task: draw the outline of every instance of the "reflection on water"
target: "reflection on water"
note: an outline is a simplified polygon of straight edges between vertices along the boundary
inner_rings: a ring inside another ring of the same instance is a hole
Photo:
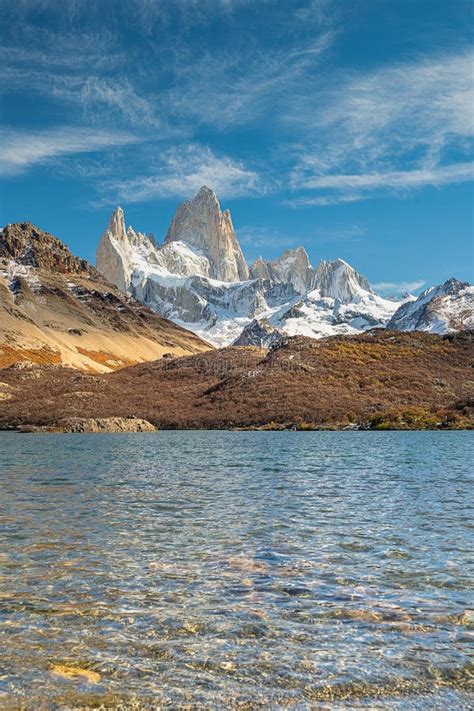
[[[470,679],[468,651],[471,641],[469,530],[473,516],[469,509],[471,433],[383,433],[161,432],[154,434],[92,435],[22,435],[0,432],[1,501],[0,610],[3,624],[0,699],[1,708],[50,709],[63,708],[149,709],[158,705],[259,708],[469,708]]]

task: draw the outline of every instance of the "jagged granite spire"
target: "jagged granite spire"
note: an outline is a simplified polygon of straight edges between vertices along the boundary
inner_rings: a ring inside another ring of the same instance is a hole
[[[211,268],[211,276],[216,279],[227,282],[246,280],[249,276],[249,270],[234,231],[229,210],[221,211],[219,202],[213,190],[204,185],[194,198],[183,203],[177,209],[167,233],[165,243],[176,241],[184,242],[199,250],[208,258]]]
[[[348,303],[355,299],[360,295],[361,291],[368,293],[373,293],[368,280],[342,259],[337,259],[333,261],[328,261],[322,260],[318,265],[314,273],[313,284],[313,288],[318,289],[322,297],[328,297],[336,299],[343,303]]]
[[[100,240],[96,252],[96,268],[112,283],[125,292],[129,290],[131,275],[133,270],[132,265],[133,254],[129,239],[126,231],[124,213],[121,207],[117,207],[112,214],[109,223]]]
[[[281,256],[271,261],[266,261],[260,256],[255,260],[251,267],[250,272],[252,278],[269,279],[276,283],[288,283],[292,285],[296,292],[302,294],[306,292],[311,284],[314,271],[309,260],[308,256],[303,246],[291,249],[285,250]]]

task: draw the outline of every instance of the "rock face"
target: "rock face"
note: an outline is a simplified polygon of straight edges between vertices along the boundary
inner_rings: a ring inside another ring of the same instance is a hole
[[[195,197],[178,207],[163,244],[159,245],[151,238],[129,227],[126,231],[122,210],[118,209],[114,214],[97,250],[97,268],[109,280],[160,314],[182,325],[213,345],[223,346],[236,342],[264,342],[266,338],[258,324],[267,323],[273,328],[290,335],[302,335],[318,338],[325,336],[353,334],[376,327],[385,327],[400,308],[407,308],[409,314],[414,297],[407,295],[402,300],[386,299],[375,293],[366,279],[344,260],[322,261],[313,269],[304,247],[288,250],[274,261],[258,257],[249,270],[236,237],[228,211],[222,213],[215,193],[204,186]],[[450,324],[458,323],[462,329],[470,321],[466,313],[473,308],[464,297],[451,305],[454,312],[464,311],[462,318],[451,313]],[[438,328],[451,329],[446,320]],[[402,310],[400,323],[407,323]]]
[[[74,256],[65,245],[59,239],[28,222],[7,224],[0,232],[0,260],[10,261],[19,267],[42,269],[52,272],[88,275],[94,277],[99,276],[95,269],[85,260]]]
[[[272,326],[268,320],[264,318],[259,320],[255,319],[246,326],[238,338],[233,342],[232,346],[255,346],[268,349],[273,347],[280,343],[284,335],[282,331]]]
[[[107,372],[134,363],[158,358],[165,352],[181,355],[206,350],[210,347],[193,334],[162,318],[104,279],[102,275],[86,261],[75,257],[60,240],[29,223],[7,225],[0,233],[0,367],[21,363],[68,365],[94,372]],[[116,213],[113,229],[117,235],[120,227],[120,213]],[[112,249],[115,238],[110,237],[109,244]]]
[[[446,333],[474,329],[474,288],[467,283],[451,278],[441,285],[426,289],[416,300],[405,303],[398,309],[388,324],[388,328],[405,331],[426,331],[436,333]]]
[[[229,282],[241,281],[249,278],[249,270],[234,231],[229,210],[222,212],[219,203],[215,194],[209,187],[203,186],[195,197],[179,206],[172,221],[165,239],[165,244],[179,241],[186,244],[207,258],[209,262],[209,273],[200,275],[209,276],[220,281]]]
[[[144,432],[152,432],[157,430],[151,423],[146,420],[135,418],[114,417],[102,418],[90,418],[70,417],[62,420],[50,426],[24,428],[24,431],[37,432],[91,433]]]
[[[334,261],[321,261],[315,271],[313,279],[313,287],[318,289],[322,298],[328,297],[336,299],[342,303],[347,304],[361,296],[363,292],[374,294],[367,279],[361,275],[341,258]]]
[[[107,279],[121,290],[125,292],[129,291],[133,257],[132,255],[134,231],[127,234],[125,227],[124,214],[122,208],[118,207],[114,212],[104,233],[101,238],[97,249],[96,258],[96,262],[101,273],[105,275]]]
[[[273,261],[265,261],[261,256],[256,259],[251,268],[250,273],[253,278],[269,279],[277,283],[287,283],[291,284],[295,291],[302,294],[306,292],[310,287],[314,272],[305,249],[302,246],[295,249],[286,250],[280,257]]]

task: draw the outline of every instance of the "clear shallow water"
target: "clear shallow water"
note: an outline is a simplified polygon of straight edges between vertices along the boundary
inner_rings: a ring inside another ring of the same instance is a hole
[[[304,433],[282,432],[159,432],[155,434],[92,435],[23,435],[0,432],[0,567],[1,656],[0,707],[33,709],[100,708],[151,709],[160,705],[217,708],[369,708],[424,709],[469,708],[469,661],[472,566],[469,555],[473,517],[470,509],[472,434],[465,432]]]

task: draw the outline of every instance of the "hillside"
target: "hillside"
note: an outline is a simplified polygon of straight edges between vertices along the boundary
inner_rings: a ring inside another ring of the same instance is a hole
[[[53,367],[12,367],[0,371],[0,390],[3,394],[0,427],[53,424],[67,417],[138,417],[165,428],[211,428],[296,426],[302,428],[363,426],[385,428],[465,427],[473,425],[474,361],[473,334],[469,332],[449,336],[376,330],[357,336],[341,336],[318,340],[303,337],[285,338],[270,352],[254,347],[232,347],[181,358],[167,358],[126,368],[106,375],[86,375],[69,368]]]
[[[0,233],[0,368],[24,360],[41,364],[64,364],[92,372],[107,372],[123,366],[158,358],[164,354],[185,355],[207,350],[209,346],[193,334],[154,313],[113,286],[86,261],[74,256],[60,240],[29,223],[9,224]]]

